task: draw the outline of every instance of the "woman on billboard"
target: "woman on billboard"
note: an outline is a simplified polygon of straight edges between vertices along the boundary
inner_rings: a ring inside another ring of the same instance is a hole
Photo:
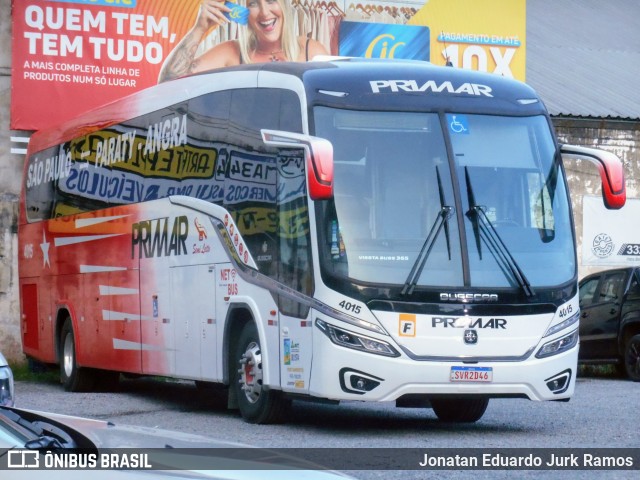
[[[256,63],[278,61],[307,61],[317,55],[326,55],[327,51],[321,43],[305,37],[295,35],[290,0],[246,0],[246,8],[228,1],[202,0],[195,23],[165,60],[159,75],[160,82],[211,69],[249,63]],[[196,52],[199,44],[211,28],[223,25],[231,21],[235,21],[240,24],[238,40],[231,40],[218,44],[196,58]]]

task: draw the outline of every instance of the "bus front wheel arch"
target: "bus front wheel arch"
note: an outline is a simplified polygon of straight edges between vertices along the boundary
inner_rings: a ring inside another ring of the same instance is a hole
[[[94,378],[90,369],[77,366],[77,348],[71,318],[67,317],[64,321],[61,329],[59,342],[60,366],[60,379],[63,386],[67,391],[76,392],[90,391],[94,384]]]
[[[263,359],[259,335],[254,322],[250,321],[244,325],[233,350],[232,364],[234,367],[232,381],[232,387],[235,391],[238,407],[244,420],[250,423],[262,424],[279,423],[283,421],[286,414],[290,407],[290,402],[279,390],[266,389],[263,384]]]

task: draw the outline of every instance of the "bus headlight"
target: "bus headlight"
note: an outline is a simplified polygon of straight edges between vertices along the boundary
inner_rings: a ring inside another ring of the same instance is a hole
[[[554,334],[578,322],[580,315],[580,310],[574,315],[558,324],[551,326],[547,331],[543,337],[546,337]]]
[[[13,375],[11,370],[8,366],[0,367],[0,406],[7,406],[11,407],[14,406],[14,384]]]
[[[399,352],[392,347],[389,343],[354,333],[327,323],[319,319],[316,319],[316,326],[335,344],[343,347],[380,355],[392,357],[396,357],[400,356]]]
[[[536,358],[543,358],[561,353],[570,349],[577,345],[579,336],[577,329],[569,334],[547,343],[542,346],[536,355]]]

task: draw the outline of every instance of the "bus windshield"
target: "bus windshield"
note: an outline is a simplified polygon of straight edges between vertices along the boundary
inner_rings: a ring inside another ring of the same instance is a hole
[[[345,282],[366,285],[411,285],[416,289],[432,287],[521,288],[529,284],[531,288],[556,286],[575,279],[576,269],[574,245],[567,191],[548,122],[544,116],[512,117],[473,114],[351,111],[318,106],[314,109],[315,135],[331,140],[334,148],[334,199],[321,203],[317,209],[320,240],[320,254],[323,277],[333,285]],[[451,145],[449,157],[447,139]]]

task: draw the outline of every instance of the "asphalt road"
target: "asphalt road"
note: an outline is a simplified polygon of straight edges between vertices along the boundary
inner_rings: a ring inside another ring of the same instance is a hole
[[[640,384],[621,379],[579,378],[574,398],[569,403],[551,402],[540,403],[517,399],[491,400],[486,413],[479,422],[469,425],[439,423],[431,409],[397,409],[393,403],[374,404],[357,402],[329,405],[295,401],[287,423],[280,425],[251,425],[243,422],[237,413],[223,408],[213,394],[197,390],[192,382],[167,382],[150,379],[123,380],[118,393],[67,393],[56,383],[16,382],[17,406],[27,408],[112,421],[116,423],[154,427],[204,435],[261,447],[278,448],[305,447],[359,448],[364,447],[432,449],[436,448],[483,449],[506,448],[640,448],[639,410]],[[495,478],[607,478],[618,479],[637,478],[637,471],[487,471],[348,471],[358,479]]]

